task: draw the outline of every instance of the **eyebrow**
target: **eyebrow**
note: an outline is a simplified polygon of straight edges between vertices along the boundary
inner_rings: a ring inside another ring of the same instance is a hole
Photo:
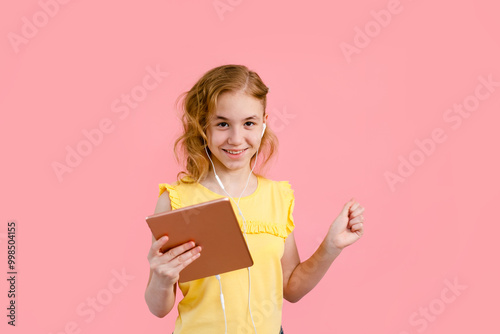
[[[218,114],[215,118],[216,120],[220,119],[225,120],[230,120],[227,118],[222,116],[218,116]],[[258,117],[255,115],[248,117],[243,120],[255,119]]]

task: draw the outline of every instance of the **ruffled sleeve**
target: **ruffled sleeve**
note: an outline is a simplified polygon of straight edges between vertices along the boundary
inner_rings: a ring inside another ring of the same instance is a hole
[[[171,185],[166,183],[161,183],[163,184],[159,184],[159,197],[166,190],[168,190],[170,200],[172,209],[173,210],[180,208],[181,208],[181,203],[180,198],[178,192],[175,187]]]
[[[294,205],[295,201],[294,195],[294,191],[288,181],[280,181],[281,185],[283,189],[283,194],[287,208],[286,231],[286,236],[287,236],[291,233],[292,233],[295,227],[293,216]]]

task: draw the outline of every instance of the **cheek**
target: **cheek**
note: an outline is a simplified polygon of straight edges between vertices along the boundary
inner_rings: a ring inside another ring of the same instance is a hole
[[[220,133],[215,133],[210,136],[209,137],[210,142],[211,146],[216,148],[224,143],[225,139],[225,138],[224,134]]]

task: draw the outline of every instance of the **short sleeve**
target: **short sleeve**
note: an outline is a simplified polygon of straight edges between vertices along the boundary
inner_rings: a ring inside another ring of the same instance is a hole
[[[288,181],[281,181],[281,183],[283,190],[283,194],[287,208],[287,209],[286,232],[287,236],[291,233],[292,233],[295,227],[293,216],[294,204],[295,204],[294,191]]]
[[[176,187],[166,183],[161,183],[163,184],[159,184],[159,197],[166,190],[168,190],[170,200],[172,209],[173,210],[180,208],[181,208],[181,203],[179,195],[177,190]]]

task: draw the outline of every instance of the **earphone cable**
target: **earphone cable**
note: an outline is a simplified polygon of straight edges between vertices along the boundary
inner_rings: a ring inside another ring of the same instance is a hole
[[[244,224],[243,231],[245,239],[248,246],[248,241],[246,237],[246,220],[243,215],[239,206],[239,203],[241,199],[241,196],[246,189],[249,183],[250,176],[251,176],[256,165],[258,157],[258,147],[257,149],[255,162],[250,174],[247,180],[247,183],[240,196],[237,203],[229,194],[225,189],[223,185],[215,171],[215,167],[205,146],[205,150],[212,164],[213,168],[214,174],[224,192],[231,198],[238,208],[240,216],[242,217]],[[257,333],[253,317],[251,310],[250,302],[251,282],[250,267],[247,267],[248,271],[249,279],[249,287],[248,304],[251,318],[254,329],[256,334]],[[221,302],[223,303],[222,289],[220,286],[221,292]],[[223,304],[224,316],[226,322],[225,308]],[[218,275],[219,285],[220,283],[220,276]],[[226,334],[227,332],[227,323],[226,325]]]

